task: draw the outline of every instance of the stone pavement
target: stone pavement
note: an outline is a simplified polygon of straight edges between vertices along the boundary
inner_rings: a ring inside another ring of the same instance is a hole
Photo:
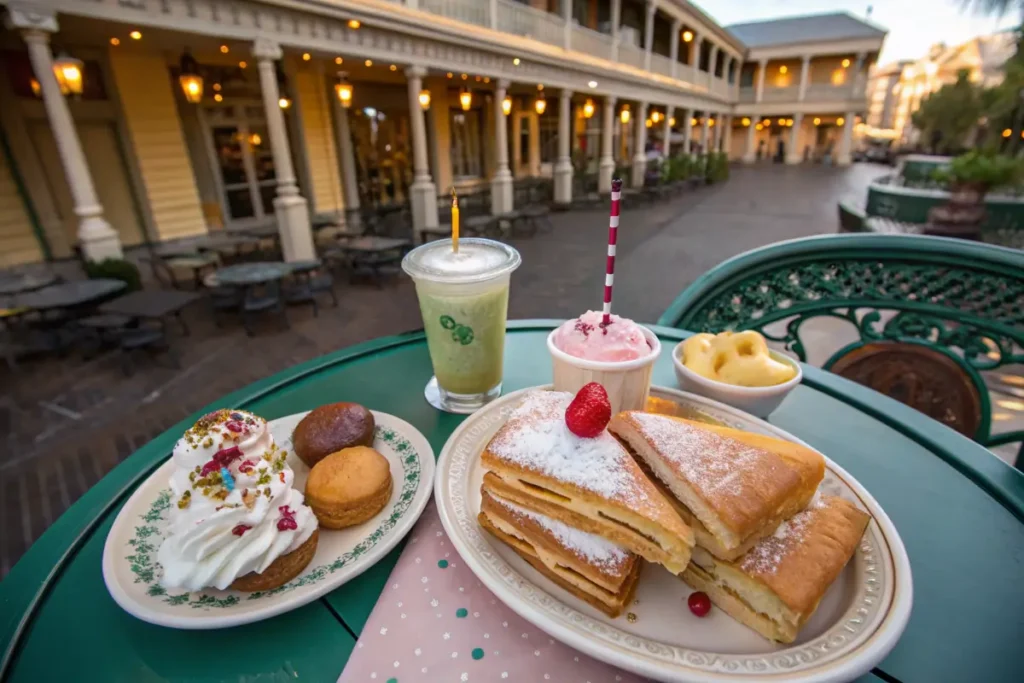
[[[201,302],[186,312],[193,335],[175,340],[183,368],[177,369],[142,359],[134,376],[124,377],[118,356],[111,353],[84,361],[79,355],[26,361],[15,375],[0,368],[0,434],[4,451],[0,459],[0,510],[4,532],[0,538],[0,578],[40,534],[87,489],[135,450],[193,412],[224,395],[295,364],[365,340],[421,328],[414,290],[406,278],[398,275],[381,285],[338,283],[339,308],[323,307],[317,319],[308,307],[290,308],[291,329],[281,331],[271,319],[251,339],[233,322],[218,330]],[[640,207],[624,206],[617,264],[614,310],[640,321],[654,321],[682,288],[720,261],[748,249],[780,240],[837,231],[836,201],[846,196],[863,197],[868,181],[886,170],[859,164],[849,169],[764,167],[735,169],[728,184],[699,189],[671,201]],[[522,253],[523,265],[513,277],[510,318],[564,318],[601,305],[608,212],[603,208],[553,215],[554,230],[513,242]]]

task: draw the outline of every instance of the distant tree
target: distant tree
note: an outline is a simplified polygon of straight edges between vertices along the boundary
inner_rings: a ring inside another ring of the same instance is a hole
[[[1018,29],[1016,52],[1002,67],[1004,75],[1003,81],[998,85],[986,90],[982,95],[982,103],[984,116],[987,122],[988,136],[987,142],[992,146],[1006,148],[1010,151],[1015,151],[1021,148],[1022,128],[1024,124],[1024,30]],[[1002,132],[1008,129],[1012,132],[1008,140],[1002,139]]]
[[[982,114],[982,89],[971,83],[968,70],[961,70],[955,83],[945,85],[940,89],[926,97],[912,117],[913,125],[922,132],[922,140],[935,153],[953,153],[963,148],[966,136],[977,124]]]
[[[959,4],[965,9],[970,9],[979,14],[1000,16],[1004,16],[1011,11],[1016,11],[1019,15],[1024,16],[1024,0],[960,0]]]

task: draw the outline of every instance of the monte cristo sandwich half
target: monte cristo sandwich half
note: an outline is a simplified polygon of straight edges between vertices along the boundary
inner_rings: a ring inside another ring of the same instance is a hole
[[[820,454],[794,443],[725,427],[713,426],[664,415],[628,410],[615,416],[607,428],[624,443],[637,462],[666,495],[685,522],[693,528],[697,545],[723,560],[736,560],[759,540],[774,533],[780,523],[806,507],[824,475],[824,460]]]
[[[484,475],[483,490],[528,510],[539,513],[591,534],[597,535],[677,574],[683,571],[689,562],[694,540],[693,532],[653,483],[647,478],[622,445],[604,429],[594,438],[579,437],[566,427],[566,410],[574,397],[567,392],[536,391],[529,394],[488,444],[481,457],[482,464],[489,471]]]
[[[576,529],[550,517],[529,510],[488,492],[485,487],[482,493],[481,510],[477,518],[482,527],[514,550],[538,571],[564,589],[612,617],[618,617],[630,602],[636,587],[642,562],[637,555],[598,536]]]
[[[712,602],[731,616],[768,639],[785,643],[792,643],[802,627],[814,612],[829,586],[833,583],[855,552],[871,518],[851,503],[838,497],[816,496],[806,509],[780,525],[774,534],[759,541],[741,558],[735,561],[720,560],[700,547],[694,549],[693,560],[681,577],[690,586],[707,594]]]

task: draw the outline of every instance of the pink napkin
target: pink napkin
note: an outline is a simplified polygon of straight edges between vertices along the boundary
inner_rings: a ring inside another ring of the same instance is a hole
[[[514,613],[488,591],[462,561],[444,531],[432,500],[416,526],[370,617],[338,683],[411,683],[425,681],[542,683],[547,680],[562,683],[641,683],[642,679],[605,664],[561,644]]]

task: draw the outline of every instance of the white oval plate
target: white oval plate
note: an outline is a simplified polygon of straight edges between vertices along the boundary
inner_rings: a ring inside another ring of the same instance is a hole
[[[870,670],[892,649],[905,627],[911,610],[912,586],[909,561],[899,535],[881,507],[854,478],[826,457],[827,468],[821,491],[853,501],[873,518],[854,557],[824,596],[816,612],[792,645],[772,644],[716,608],[703,620],[689,613],[685,600],[692,591],[683,581],[658,566],[648,564],[642,572],[634,603],[627,609],[638,617],[633,624],[623,616],[613,620],[544,578],[509,548],[482,530],[477,523],[483,469],[479,461],[482,450],[529,389],[504,396],[468,418],[446,442],[438,463],[435,496],[440,518],[456,549],[477,577],[511,609],[553,637],[602,661],[657,680],[685,682],[760,680],[813,683],[851,680]],[[672,389],[654,387],[651,395],[683,404],[698,417],[804,444],[788,433],[736,409],[702,397]]]
[[[249,593],[238,591],[209,589],[193,592],[165,588],[158,583],[163,570],[156,561],[157,551],[166,534],[171,491],[168,484],[174,463],[169,459],[137,489],[119,513],[106,539],[103,558],[103,576],[110,594],[123,609],[142,620],[159,625],[183,629],[208,629],[229,627],[266,619],[309,603],[365,571],[388,552],[408,533],[426,506],[431,494],[435,465],[433,452],[426,438],[412,425],[390,414],[373,411],[376,427],[373,447],[388,459],[394,483],[391,499],[379,514],[359,526],[341,530],[321,529],[316,553],[304,572],[284,586],[268,591]],[[294,453],[291,436],[297,423],[306,415],[306,411],[267,422],[278,446],[288,451],[287,463],[295,471],[295,487],[304,490],[309,469]]]

